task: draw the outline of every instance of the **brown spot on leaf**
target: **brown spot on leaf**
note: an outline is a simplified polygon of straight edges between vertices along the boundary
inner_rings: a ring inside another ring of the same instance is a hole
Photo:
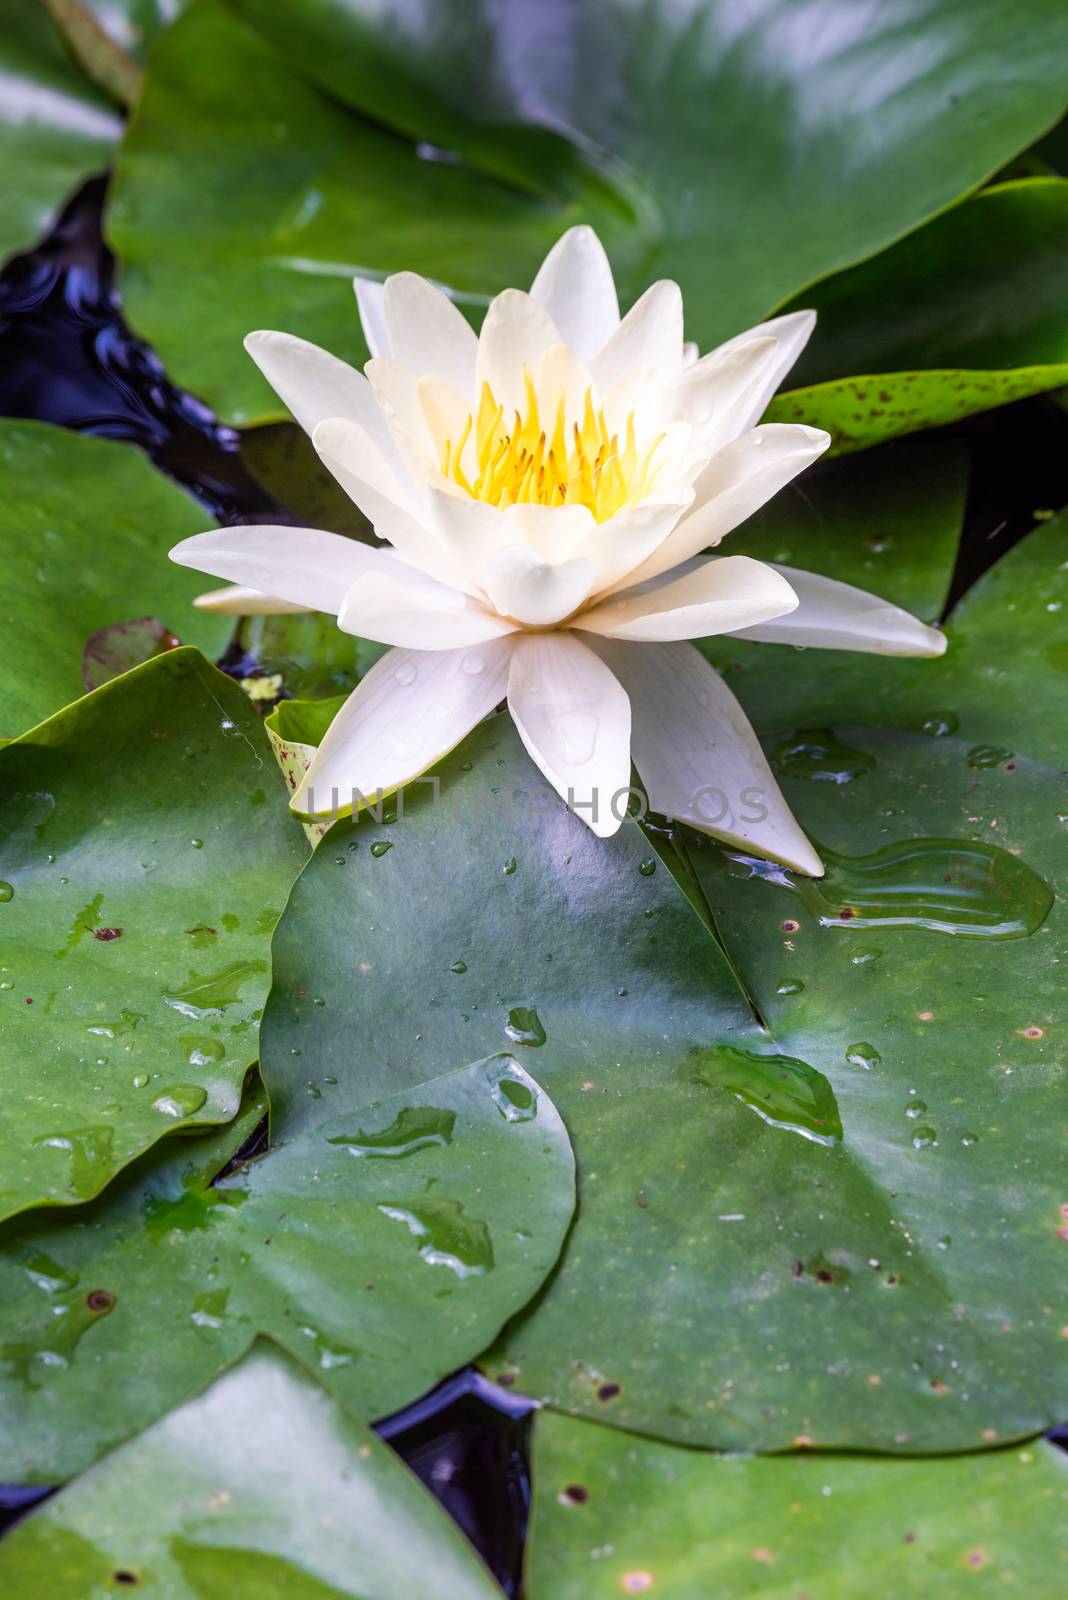
[[[93,929],[93,937],[102,942],[109,942],[117,939],[121,937],[124,931],[122,928],[108,927]]]
[[[86,1305],[89,1310],[98,1314],[108,1312],[113,1308],[116,1298],[113,1292],[105,1289],[92,1289],[86,1296]]]
[[[589,1498],[589,1491],[585,1486],[576,1484],[566,1486],[559,1498],[564,1503],[575,1505],[585,1504]]]
[[[602,1403],[606,1403],[617,1397],[621,1392],[621,1386],[617,1383],[608,1382],[600,1385],[597,1390],[597,1397]]]

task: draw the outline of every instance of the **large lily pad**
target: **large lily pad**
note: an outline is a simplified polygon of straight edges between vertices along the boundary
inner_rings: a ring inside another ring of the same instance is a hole
[[[551,1101],[512,1057],[500,1055],[376,1102],[350,1096],[346,1110],[328,1112],[312,1060],[303,1067],[305,1117],[273,1113],[274,1147],[212,1185],[205,1161],[190,1172],[170,1143],[66,1227],[45,1215],[8,1226],[0,1259],[0,1355],[8,1362],[7,1402],[0,1418],[0,1478],[17,1481],[65,1478],[147,1424],[237,1358],[259,1332],[273,1336],[364,1416],[382,1415],[408,1402],[475,1355],[535,1292],[557,1258],[574,1204],[573,1162],[567,1135]]]
[[[910,0],[904,13],[864,13],[862,26],[845,25],[835,0],[813,0],[800,16],[790,0],[742,18],[730,0],[686,8],[613,3],[577,8],[422,3],[398,11],[368,4],[242,0],[241,9],[279,48],[209,3],[195,8],[159,42],[138,114],[123,140],[109,231],[125,266],[124,291],[133,324],[155,344],[173,375],[237,422],[281,414],[239,346],[250,326],[281,326],[351,357],[362,357],[347,280],[356,269],[384,272],[409,267],[450,283],[468,304],[510,283],[526,284],[547,244],[572,221],[588,219],[604,229],[628,297],[658,276],[676,276],[686,293],[690,335],[707,344],[736,331],[814,280],[875,253],[976,186],[1062,114],[1066,22],[1057,0],[1028,0],[1010,18],[998,0]],[[211,280],[212,338],[204,338],[202,285]]]
[[[107,625],[158,616],[184,641],[217,656],[230,634],[230,620],[194,610],[191,600],[208,586],[203,578],[166,560],[170,545],[204,527],[206,515],[189,496],[165,479],[129,444],[79,435],[47,424],[0,420],[0,545],[6,577],[0,605],[2,725],[7,734],[18,734],[82,694],[82,653],[90,636]]]
[[[746,1028],[741,992],[695,912],[631,823],[605,844],[553,802],[533,816],[506,797],[536,781],[506,722],[484,724],[440,769],[441,800],[411,789],[397,821],[335,828],[297,884],[274,944],[276,984],[262,1030],[263,1069],[274,1102],[318,1115],[290,1061],[293,1048],[315,1063],[326,1098],[419,1082],[459,1053],[494,1047],[509,1031],[529,1048],[571,1131],[580,1166],[580,1206],[560,1270],[487,1361],[492,1374],[556,1405],[692,1443],[772,1448],[805,1434],[823,1443],[895,1450],[961,1448],[1037,1429],[1068,1408],[1068,1347],[1054,1311],[1065,1245],[1054,1186],[1065,1109],[1053,1021],[1062,926],[1015,941],[810,926],[797,894],[729,878],[711,904],[727,929],[750,925],[750,944],[728,935],[732,965],[768,1013],[767,991],[779,997],[774,1040]],[[822,846],[854,856],[914,836],[983,840],[1024,858],[933,852],[924,863],[958,882],[993,859],[997,894],[974,917],[1040,924],[1062,866],[1051,829],[1063,792],[1057,776],[1021,761],[1013,773],[969,763],[967,744],[873,735],[843,738],[845,782],[814,781],[791,739],[787,791]],[[805,928],[805,944],[789,949],[791,919]],[[333,864],[346,839],[357,846],[344,869]],[[351,973],[369,965],[366,993]],[[931,1114],[905,1114],[921,1098]]]
[[[1068,1555],[1063,1507],[1068,1493],[1068,1460],[1042,1441],[1016,1450],[922,1462],[800,1456],[776,1459],[722,1458],[659,1444],[545,1412],[536,1419],[534,1435],[534,1504],[525,1575],[531,1600],[607,1600],[646,1593],[667,1600],[701,1600],[715,1596],[834,1596],[834,1600],[866,1600],[875,1592],[905,1600],[927,1600],[935,1593],[984,1596],[1047,1592]]]
[[[806,292],[803,299],[820,313],[816,335],[791,375],[791,390],[774,401],[769,416],[778,421],[803,420],[831,431],[836,449],[854,449],[919,428],[934,426],[1068,382],[1068,180],[1036,178],[1001,184],[965,201],[879,256]]]
[[[39,0],[7,0],[0,48],[0,77],[5,85],[0,100],[0,164],[7,175],[4,204],[0,212],[0,259],[18,249],[29,248],[46,229],[56,209],[85,177],[106,167],[122,126],[118,108],[85,78],[72,59]]]
[[[758,729],[770,731],[784,727],[825,727],[860,719],[940,735],[957,732],[961,738],[1008,752],[1019,750],[1057,766],[1068,766],[1068,650],[1063,621],[1068,605],[1068,514],[1063,513],[1026,536],[967,592],[947,619],[947,654],[936,660],[895,660],[816,650],[801,653],[788,646],[757,644],[724,636],[702,643],[707,655],[722,669]],[[870,585],[892,595],[886,580]]]
[[[459,1530],[394,1454],[282,1353],[264,1343],[199,1397],[191,1399],[30,1516],[0,1547],[0,1577],[8,1593],[51,1600],[82,1600],[135,1587],[153,1600],[203,1600],[207,1595],[262,1600],[383,1600],[415,1592],[429,1600],[493,1600],[500,1592]]]
[[[0,928],[0,1069],[4,1086],[0,1130],[0,1216],[36,1204],[73,1204],[93,1196],[131,1159],[176,1126],[226,1121],[236,1113],[245,1071],[257,1052],[255,1027],[269,984],[269,938],[306,850],[288,813],[265,734],[245,695],[193,650],[164,655],[105,686],[0,751],[0,836],[3,846]]]

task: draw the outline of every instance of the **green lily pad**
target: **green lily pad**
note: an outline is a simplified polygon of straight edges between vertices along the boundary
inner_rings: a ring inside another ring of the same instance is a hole
[[[9,177],[0,219],[0,260],[17,250],[29,248],[47,228],[57,208],[85,178],[106,168],[122,127],[119,109],[79,71],[39,0],[8,0],[0,46],[0,70],[6,83],[0,111],[0,164]]]
[[[730,956],[729,968],[687,899],[632,823],[600,842],[560,805],[506,805],[514,789],[538,792],[533,770],[504,717],[485,722],[440,768],[441,798],[413,785],[396,820],[336,826],[296,884],[274,942],[275,985],[262,1028],[262,1066],[271,1097],[290,1120],[321,1113],[305,1096],[303,1063],[313,1061],[325,1103],[421,1081],[458,1054],[517,1042],[565,1116],[580,1166],[580,1206],[559,1270],[486,1360],[490,1374],[554,1405],[692,1444],[779,1449],[804,1433],[825,1444],[891,1450],[962,1449],[1040,1428],[1068,1410],[1068,1349],[1054,1308],[1065,1248],[1055,1180],[1065,1113],[1054,1023],[1063,922],[1058,904],[1048,932],[1037,932],[1063,868],[1053,824],[1063,790],[1058,776],[1021,760],[1014,771],[969,764],[970,746],[901,735],[842,735],[848,782],[812,781],[793,747],[783,784],[801,819],[828,851],[855,856],[916,836],[963,841],[925,858],[936,910],[947,898],[972,935],[819,926],[789,889],[728,878],[707,895]],[[751,1026],[734,973],[774,1025],[770,1037]],[[352,963],[369,965],[374,988],[353,983]],[[994,887],[967,885],[992,860]],[[905,1114],[921,1098],[930,1114]]]
[[[922,1462],[811,1456],[771,1459],[711,1457],[543,1412],[534,1425],[534,1499],[525,1575],[531,1600],[599,1600],[646,1593],[668,1600],[696,1600],[709,1595],[833,1595],[836,1600],[866,1600],[875,1592],[905,1600],[926,1600],[934,1593],[985,1596],[1049,1592],[1068,1555],[1063,1508],[1068,1492],[1068,1460],[1043,1441],[1016,1450]]]
[[[172,374],[235,422],[283,415],[240,345],[250,327],[283,327],[355,360],[364,358],[348,281],[356,269],[379,274],[408,267],[449,283],[468,307],[508,284],[527,284],[547,246],[568,224],[585,219],[602,228],[628,299],[658,276],[676,277],[687,295],[688,333],[705,346],[739,330],[813,281],[874,254],[975,187],[1059,118],[1064,106],[1062,62],[1067,26],[1058,0],[1027,0],[1010,18],[998,0],[911,0],[907,22],[883,12],[844,32],[834,0],[812,0],[800,29],[792,0],[745,19],[728,0],[676,12],[612,1],[562,19],[558,7],[536,17],[528,5],[421,4],[383,14],[379,6],[311,0],[299,5],[241,0],[259,35],[213,4],[198,6],[165,35],[152,55],[143,99],[122,143],[110,220],[131,321],[156,347]],[[203,338],[202,287],[212,281],[212,339]],[[512,61],[521,40],[522,88]]]
[[[265,1342],[196,1398],[190,1399],[28,1517],[0,1546],[0,1580],[11,1594],[78,1600],[133,1588],[154,1600],[196,1600],[225,1594],[237,1600],[378,1600],[415,1592],[429,1600],[492,1600],[501,1593],[457,1527],[395,1454],[285,1355]]]
[[[1033,178],[998,185],[973,196],[878,256],[804,293],[804,303],[819,311],[816,335],[791,375],[791,389],[773,402],[768,418],[782,422],[802,421],[828,429],[836,450],[854,450],[895,435],[942,424],[1068,382],[1068,183],[1061,178]]]
[[[1063,620],[1068,610],[1068,513],[1038,526],[975,583],[955,607],[946,624],[948,650],[936,660],[901,660],[749,642],[725,637],[701,642],[706,655],[723,671],[757,728],[768,731],[784,727],[829,727],[860,719],[939,736],[956,733],[971,744],[1023,751],[1052,765],[1068,766],[1068,648]],[[870,585],[892,596],[886,580]]]
[[[481,1350],[505,1320],[532,1297],[556,1260],[574,1205],[573,1161],[566,1131],[547,1095],[510,1056],[501,1054],[374,1103],[350,1097],[347,1111],[328,1113],[310,1061],[304,1069],[306,1117],[272,1111],[275,1146],[219,1181],[176,1169],[170,1146],[126,1177],[68,1227],[45,1215],[8,1225],[0,1258],[0,1356],[8,1362],[7,1400],[0,1424],[0,1475],[7,1481],[63,1479],[141,1428],[235,1360],[259,1332],[271,1335],[363,1416],[380,1416],[409,1402]]]
[[[0,614],[4,729],[13,735],[46,718],[83,693],[82,655],[90,636],[106,626],[160,615],[184,641],[215,657],[227,642],[231,620],[196,611],[190,602],[208,586],[202,577],[167,561],[170,545],[202,529],[209,519],[190,497],[160,475],[138,450],[125,443],[81,435],[42,423],[0,420],[0,541],[6,576]]]
[[[0,917],[0,1054],[3,1094],[0,1216],[34,1205],[67,1205],[91,1198],[131,1159],[179,1125],[228,1121],[237,1110],[244,1072],[257,1053],[255,1026],[269,985],[269,938],[306,852],[288,811],[262,726],[242,692],[193,650],[166,653],[97,691],[0,751],[0,835],[4,840]]]

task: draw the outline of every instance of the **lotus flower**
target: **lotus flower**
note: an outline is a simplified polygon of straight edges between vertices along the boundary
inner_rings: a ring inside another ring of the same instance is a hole
[[[491,301],[478,335],[443,291],[412,272],[354,285],[370,359],[362,374],[316,346],[282,332],[253,332],[245,346],[386,546],[377,548],[321,530],[274,526],[224,528],[187,539],[170,552],[174,560],[243,586],[204,597],[203,604],[236,613],[316,609],[336,615],[340,629],[393,646],[361,681],[333,722],[291,804],[308,819],[337,814],[339,797],[387,794],[422,775],[504,698],[526,749],[549,783],[600,836],[619,828],[634,762],[653,807],[740,847],[816,876],[822,864],[785,804],[743,712],[727,686],[690,640],[719,633],[778,643],[915,655],[940,655],[944,637],[896,608],[843,583],[739,555],[703,556],[819,456],[830,442],[827,433],[802,425],[755,425],[814,328],[811,311],[780,315],[702,356],[684,342],[682,296],[673,281],[656,282],[621,319],[610,264],[593,230],[576,226],[552,248],[528,293],[509,288]]]

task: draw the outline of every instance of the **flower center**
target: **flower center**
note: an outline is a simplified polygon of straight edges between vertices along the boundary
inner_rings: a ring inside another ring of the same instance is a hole
[[[649,493],[660,467],[653,461],[664,436],[660,435],[641,455],[636,446],[634,412],[628,413],[621,445],[619,434],[610,432],[603,409],[594,410],[591,389],[585,392],[582,423],[574,422],[568,433],[564,395],[559,398],[551,430],[541,422],[534,383],[524,367],[525,413],[515,412],[509,425],[488,383],[483,384],[477,416],[469,415],[459,440],[444,439],[441,456],[441,472],[472,497],[503,509],[516,503],[549,506],[582,505],[601,523]],[[475,449],[464,454],[473,430]]]

